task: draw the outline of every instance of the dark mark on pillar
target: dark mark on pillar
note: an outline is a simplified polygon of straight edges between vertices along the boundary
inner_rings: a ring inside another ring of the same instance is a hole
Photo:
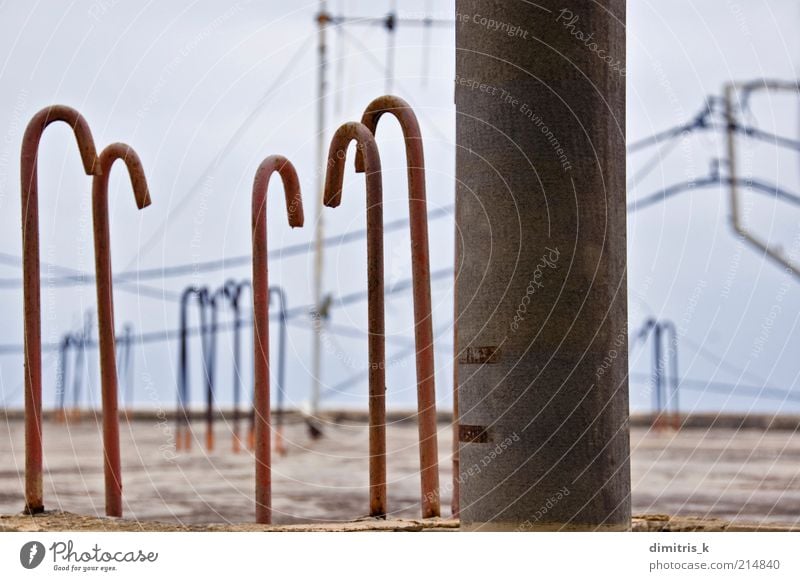
[[[467,425],[463,424],[458,426],[459,434],[459,441],[463,443],[488,443],[491,439],[491,434],[489,428],[484,426]]]
[[[482,347],[467,347],[459,358],[459,363],[466,364],[491,364],[498,363],[500,359],[500,354],[499,347],[495,346],[484,346]]]

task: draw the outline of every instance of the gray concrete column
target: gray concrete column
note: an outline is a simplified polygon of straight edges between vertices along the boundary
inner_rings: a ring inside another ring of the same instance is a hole
[[[625,155],[625,0],[586,2],[457,0],[456,64],[457,148],[457,251],[460,258],[457,283],[460,472],[462,528],[484,530],[626,530],[630,528],[630,496],[627,359]]]

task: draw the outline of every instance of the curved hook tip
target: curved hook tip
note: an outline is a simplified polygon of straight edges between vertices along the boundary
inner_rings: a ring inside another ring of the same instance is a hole
[[[363,153],[360,148],[357,148],[355,156],[354,164],[356,173],[365,173],[365,164],[363,156]]]
[[[359,122],[349,122],[340,126],[334,134],[330,144],[328,160],[328,170],[325,177],[323,203],[327,207],[335,208],[339,206],[341,202],[343,182],[343,165],[345,161],[349,142],[356,141],[355,154],[356,172],[366,173],[367,167],[376,164],[370,171],[379,170],[379,160],[373,134],[370,128]]]
[[[258,168],[254,179],[252,199],[253,203],[252,211],[254,228],[257,221],[256,217],[264,211],[266,203],[265,199],[270,177],[273,172],[278,172],[283,183],[288,223],[291,228],[303,227],[304,223],[304,215],[301,188],[297,172],[293,165],[285,156],[275,154],[269,156],[262,161]]]
[[[141,210],[151,204],[151,199],[148,184],[141,160],[135,150],[125,143],[112,143],[101,152],[95,167],[101,172],[110,172],[115,161],[122,160],[128,171],[137,208]],[[107,178],[104,178],[105,188],[107,188]],[[98,173],[94,176],[102,176],[102,173]]]
[[[340,189],[340,191],[330,194],[326,191],[323,202],[324,206],[332,208],[336,208],[340,205],[342,197],[342,193]]]
[[[151,205],[152,201],[150,195],[149,189],[146,186],[144,192],[141,194],[136,193],[136,201],[138,209],[141,210]]]

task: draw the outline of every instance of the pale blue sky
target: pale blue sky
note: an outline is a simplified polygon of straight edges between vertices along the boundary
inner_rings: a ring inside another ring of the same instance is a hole
[[[42,2],[0,5],[0,249],[19,256],[18,143],[27,120],[44,105],[64,102],[84,112],[99,145],[124,140],[140,152],[150,183],[154,206],[137,213],[122,170],[112,175],[112,245],[115,270],[156,267],[249,253],[249,191],[254,170],[266,154],[285,153],[298,167],[306,201],[306,228],[290,232],[278,200],[270,206],[270,247],[310,241],[315,217],[316,157],[316,2],[131,2],[102,1]],[[691,379],[795,389],[800,335],[796,330],[800,301],[796,282],[736,240],[727,224],[728,206],[724,192],[710,188],[631,215],[629,227],[630,326],[636,329],[648,314],[673,319],[686,332],[680,350],[682,372]],[[713,0],[635,1],[628,4],[628,134],[631,141],[686,121],[730,79],[796,78],[800,6],[790,0],[753,1]],[[455,112],[453,104],[454,30],[435,27],[427,38],[419,28],[399,28],[394,91],[416,106],[426,141],[430,208],[452,204]],[[42,260],[85,271],[92,268],[88,180],[83,174],[67,127],[49,129],[41,154]],[[370,99],[384,92],[385,32],[377,27],[355,26],[332,32],[327,135],[342,122],[357,118]],[[706,173],[711,159],[724,155],[719,134],[705,134],[676,147],[629,195],[631,199]],[[410,408],[415,398],[413,361],[394,359],[410,336],[411,298],[404,293],[387,302],[387,328],[395,338],[388,348],[389,405]],[[143,405],[174,405],[176,343],[165,343],[136,349],[137,399]],[[95,306],[93,286],[44,290],[44,340],[53,341],[78,324],[83,311]],[[437,384],[441,408],[451,407],[452,286],[447,279],[434,284],[435,327],[441,336],[437,344]],[[387,122],[379,135],[385,174],[386,220],[406,216],[405,171],[399,129]],[[130,321],[138,333],[178,326],[175,304],[123,292],[115,290],[117,323]],[[327,253],[326,288],[336,296],[358,291],[365,287],[365,246],[356,242]],[[796,156],[764,145],[752,150],[751,176],[800,192]],[[304,406],[309,388],[310,333],[302,320],[291,329],[287,388],[291,403]],[[759,197],[750,224],[764,236],[788,247],[796,233],[798,209]],[[363,370],[367,341],[339,336],[326,349],[324,382],[330,387]],[[682,396],[686,409],[799,411],[798,403],[688,391]],[[754,101],[752,116],[763,128],[797,138],[798,99],[765,95]],[[311,301],[311,260],[299,255],[272,264],[271,282],[285,286],[292,306]],[[363,227],[363,177],[348,172],[343,207],[326,212],[327,231],[332,235]],[[21,289],[0,289],[0,344],[22,342]],[[410,277],[407,234],[395,233],[386,240],[387,284]],[[1,355],[0,401],[21,406],[21,355]],[[449,216],[431,222],[433,270],[452,265],[452,222]],[[452,17],[454,2],[402,0],[401,15]],[[388,2],[331,2],[353,16],[381,16],[388,8]],[[333,323],[365,327],[365,304],[334,310]],[[365,407],[367,387],[362,381],[327,405]],[[220,399],[229,400],[229,342],[223,338],[219,365]],[[250,277],[246,265],[207,275],[201,282],[216,285],[231,277]],[[55,357],[45,356],[45,403],[53,401]],[[634,350],[630,366],[636,375],[649,371],[649,351]],[[647,409],[650,401],[637,383],[632,383],[632,408]],[[192,277],[146,282],[179,292]],[[630,157],[629,176],[647,162],[655,149]],[[254,119],[231,148],[226,145],[251,113]],[[0,264],[0,279],[19,277],[19,268]],[[200,177],[207,177],[189,198],[186,193]],[[294,64],[283,77],[278,76],[289,60]],[[150,376],[154,390],[142,389]],[[266,103],[263,96],[277,82]]]

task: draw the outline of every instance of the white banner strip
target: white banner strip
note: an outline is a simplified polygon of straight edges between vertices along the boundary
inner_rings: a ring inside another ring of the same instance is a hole
[[[467,533],[452,532],[389,533],[64,533],[0,533],[0,580],[57,579],[161,580],[188,581],[192,576],[200,581],[267,580],[358,580],[381,581],[389,579],[429,580],[442,579],[611,579],[747,579],[800,580],[797,533]]]

